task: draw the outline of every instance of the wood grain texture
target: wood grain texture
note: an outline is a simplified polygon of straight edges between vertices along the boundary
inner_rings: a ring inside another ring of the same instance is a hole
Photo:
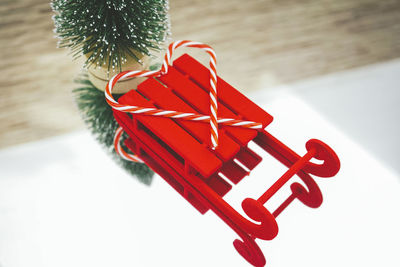
[[[247,1],[231,0],[220,1],[202,0],[171,0],[170,7],[173,38],[198,40],[212,45],[217,52],[219,61],[218,70],[221,76],[242,91],[264,89],[280,84],[400,57],[400,0],[387,0],[383,1],[369,0],[251,0]],[[72,62],[71,58],[66,50],[56,48],[57,40],[53,36],[52,12],[48,1],[40,0],[1,0],[0,5],[0,106],[0,148],[63,133],[83,126],[70,93],[75,86],[73,80],[80,71],[81,62]],[[199,53],[191,51],[195,56]]]

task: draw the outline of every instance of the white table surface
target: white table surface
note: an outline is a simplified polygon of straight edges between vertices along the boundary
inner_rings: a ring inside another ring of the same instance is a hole
[[[234,250],[231,242],[237,237],[219,218],[210,212],[202,216],[159,177],[155,177],[151,187],[147,187],[134,180],[112,162],[87,132],[76,132],[71,134],[0,151],[0,267],[63,267],[116,266],[120,267],[189,266],[249,266]],[[278,217],[279,235],[272,241],[257,241],[267,258],[267,266],[305,266],[309,267],[366,266],[400,266],[399,248],[400,238],[400,182],[396,173],[340,131],[326,119],[290,91],[281,90],[273,95],[260,93],[250,96],[273,116],[274,120],[268,128],[270,132],[300,154],[305,154],[304,143],[311,138],[321,139],[335,149],[341,160],[342,168],[335,178],[316,178],[324,196],[324,202],[319,209],[306,208],[297,200]],[[286,170],[278,163],[268,157],[254,172],[227,195],[226,200],[238,209],[243,197],[258,197],[269,184]],[[273,207],[289,193],[287,187],[267,207]]]

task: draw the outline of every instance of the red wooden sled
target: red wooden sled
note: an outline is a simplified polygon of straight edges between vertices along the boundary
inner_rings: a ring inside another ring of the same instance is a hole
[[[240,236],[241,240],[235,240],[233,244],[237,251],[250,263],[255,266],[265,266],[265,258],[254,239],[271,240],[278,234],[278,227],[275,218],[296,198],[309,207],[316,208],[322,204],[322,193],[310,174],[322,177],[333,177],[340,169],[340,162],[334,151],[323,142],[313,139],[306,143],[307,153],[301,157],[266,131],[226,126],[219,126],[219,145],[216,150],[210,149],[210,131],[208,123],[180,120],[126,113],[114,111],[115,118],[130,138],[124,141],[128,148],[164,179],[202,214],[211,209]],[[206,114],[209,112],[209,70],[190,56],[186,54],[174,61],[174,66],[169,68],[168,73],[157,78],[150,78],[139,85],[137,90],[131,90],[119,99],[119,103],[124,104]],[[227,178],[234,184],[239,183],[263,159],[246,146],[252,140],[289,169],[258,199],[246,198],[242,203],[242,207],[247,216],[260,224],[256,224],[244,217],[221,198],[233,187],[223,178]],[[260,122],[266,126],[272,121],[272,116],[259,107],[223,80],[218,77],[218,97],[219,107],[218,112],[221,117],[234,118]],[[307,188],[296,182],[290,185],[292,193],[275,211],[270,212],[263,206],[295,173],[299,176]],[[309,162],[313,157],[324,161],[320,165]]]

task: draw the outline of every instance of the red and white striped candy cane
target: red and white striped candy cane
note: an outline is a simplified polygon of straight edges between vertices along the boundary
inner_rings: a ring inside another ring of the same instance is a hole
[[[217,97],[217,90],[216,83],[217,85],[216,59],[216,55],[213,49],[209,46],[205,44],[199,42],[187,41],[178,41],[172,43],[169,47],[165,55],[163,64],[160,72],[164,74],[168,72],[168,67],[171,63],[171,59],[173,51],[179,47],[188,47],[199,48],[205,50],[209,54],[210,58],[209,68],[210,72],[210,115],[210,120],[212,148],[215,149],[218,145],[218,133],[217,112],[218,108]]]
[[[137,156],[133,154],[128,153],[124,150],[122,148],[120,143],[121,137],[123,133],[123,129],[122,127],[118,127],[118,129],[116,130],[113,143],[114,143],[114,147],[116,152],[124,159],[130,161],[141,163],[143,163],[143,161]]]
[[[263,125],[260,123],[249,121],[238,120],[230,118],[218,118],[217,115],[218,108],[217,97],[217,88],[216,55],[213,49],[209,46],[203,43],[184,40],[185,41],[176,41],[170,44],[166,53],[161,70],[157,71],[135,70],[137,71],[125,71],[118,74],[111,78],[106,87],[105,93],[106,101],[113,109],[134,114],[138,114],[154,116],[159,116],[176,119],[181,119],[205,122],[209,122],[211,131],[211,140],[212,148],[215,149],[218,145],[218,124],[256,129],[262,129]],[[210,58],[210,115],[199,114],[152,108],[124,105],[117,102],[112,95],[112,89],[118,81],[134,77],[156,77],[168,72],[168,68],[172,61],[172,52],[179,47],[190,47],[203,49],[209,54]],[[122,135],[122,128],[120,127],[117,131],[114,140],[115,151],[125,159],[137,162],[141,162],[140,158],[134,155],[126,153],[121,147],[119,143]]]

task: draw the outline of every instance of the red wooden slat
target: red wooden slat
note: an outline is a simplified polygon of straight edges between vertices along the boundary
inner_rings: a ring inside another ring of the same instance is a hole
[[[142,143],[148,146],[152,147],[152,149],[157,151],[157,155],[164,159],[168,159],[168,163],[173,169],[178,170],[184,170],[184,160],[180,157],[173,154],[164,147],[160,142],[160,141],[149,135],[147,131],[141,130],[138,127],[139,122],[129,117],[128,114],[115,110],[114,111],[114,116],[118,123],[122,126],[124,130],[131,138],[135,138],[140,139]],[[130,147],[131,151],[136,154],[140,157],[140,153],[138,153],[138,147]]]
[[[261,157],[253,151],[247,147],[244,147],[236,156],[237,159],[242,163],[250,170],[254,169],[261,161],[262,159],[262,157]]]
[[[216,192],[216,193],[222,197],[223,196],[233,187],[222,178],[218,175],[217,174],[212,176],[205,182]]]
[[[138,86],[138,91],[146,97],[152,100],[157,107],[166,109],[183,111],[186,112],[196,112],[182,100],[172,93],[173,92],[153,79],[148,79]],[[207,144],[209,148],[210,145],[210,136],[209,125],[205,123],[181,120],[176,120],[176,122],[188,131],[192,135],[202,142]],[[233,157],[240,150],[240,146],[225,134],[220,134],[219,145],[215,152],[225,161],[227,161]],[[215,192],[221,196],[225,195],[233,187],[222,178],[215,174],[206,180],[206,182]]]
[[[170,119],[152,116],[138,115],[132,115],[136,118],[148,128],[154,135],[154,137],[158,137],[163,141],[174,151],[180,156],[203,176],[208,177],[221,167],[222,163],[215,155],[210,152],[183,129]],[[144,107],[154,107],[152,104],[137,92],[135,90],[132,90],[119,99],[120,104],[143,106]]]
[[[200,88],[196,84],[173,67],[170,67],[168,73],[158,78],[169,87],[172,91],[178,95],[188,103],[195,109],[204,114],[209,114],[209,94]],[[223,134],[226,132],[236,140],[242,147],[241,153],[239,154],[238,160],[246,166],[251,171],[260,161],[262,158],[248,148],[244,148],[250,140],[256,137],[258,131],[250,129],[246,129],[238,127],[221,127],[219,132]],[[248,173],[240,167],[238,165],[234,170],[238,169],[237,173],[228,170],[224,173],[232,182],[237,183]],[[230,110],[222,103],[220,103],[218,113],[220,117],[240,118]],[[220,90],[226,90],[224,88]],[[227,170],[227,168],[223,169]]]
[[[223,174],[230,180],[235,184],[236,184],[241,181],[244,177],[248,175],[249,173],[238,165],[232,160],[232,161],[225,163],[224,164],[220,171]]]
[[[196,112],[195,110],[185,103],[182,99],[178,97],[168,88],[153,79],[148,79],[138,86],[138,91],[146,97],[154,101],[155,105],[162,108],[187,112]],[[219,140],[219,145],[215,151],[225,162],[231,160],[233,156],[236,156],[240,149],[240,146],[233,141],[230,137],[226,135],[224,131],[220,131]],[[176,120],[177,123],[183,127],[194,136],[201,141],[207,143],[210,147],[210,136],[209,125],[204,123],[181,120]],[[248,173],[244,169],[232,161],[230,161],[226,168],[225,165],[221,171],[229,180],[236,184]],[[230,185],[217,175],[213,176],[213,181],[209,181],[207,178],[207,182],[217,193],[220,192],[227,193],[231,187]]]
[[[272,116],[259,107],[246,97],[218,76],[217,86],[218,100],[221,101],[231,109],[245,118],[245,119],[260,122],[265,126],[272,122]],[[209,71],[207,68],[187,54],[185,54],[174,61],[174,66],[180,71],[188,75],[205,90],[209,91],[210,76]]]
[[[184,196],[186,200],[196,208],[201,214],[205,214],[209,209],[209,206],[208,208],[207,203],[205,204],[193,195],[192,193],[188,192],[186,197]]]
[[[209,94],[204,91],[173,67],[169,67],[168,73],[158,78],[170,88],[178,95],[199,112],[203,114],[210,114],[210,105]],[[219,127],[223,129],[230,133],[241,145],[245,145],[251,140],[257,136],[257,130],[248,129],[237,127]],[[218,108],[218,116],[222,117],[233,118],[239,118],[236,115],[223,105],[219,103]]]
[[[197,112],[188,105],[181,99],[174,94],[173,94],[171,90],[165,87],[155,80],[153,79],[147,79],[138,86],[138,91],[145,96],[153,101],[155,105],[160,108],[185,112]],[[210,128],[209,124],[200,122],[181,120],[176,120],[176,122],[184,128],[199,141],[206,144],[209,148],[211,146],[210,133]],[[240,146],[233,141],[230,137],[223,133],[219,134],[219,145],[215,151],[220,158],[224,161],[228,161],[240,150]]]

